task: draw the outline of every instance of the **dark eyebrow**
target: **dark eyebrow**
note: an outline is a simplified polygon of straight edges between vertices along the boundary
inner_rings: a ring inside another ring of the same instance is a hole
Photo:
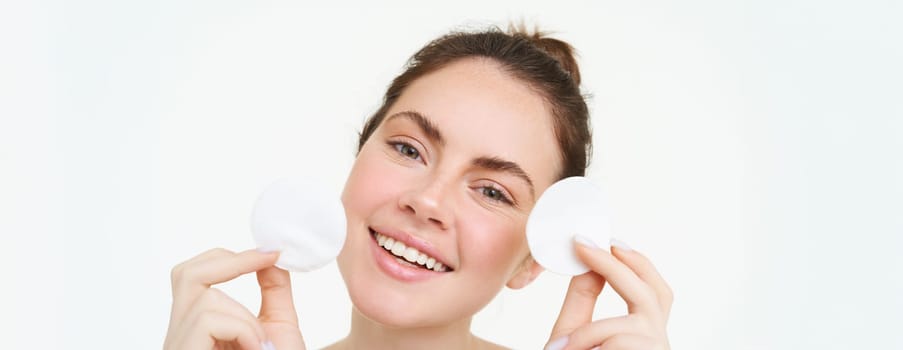
[[[443,137],[438,128],[426,117],[418,112],[409,110],[410,111],[403,111],[395,113],[387,118],[386,122],[396,118],[403,117],[415,122],[424,133],[433,141],[441,145],[445,144]]]
[[[481,168],[496,171],[506,172],[520,178],[526,182],[529,187],[532,198],[535,198],[535,192],[533,183],[525,171],[516,163],[496,157],[480,157],[473,160],[473,165]]]

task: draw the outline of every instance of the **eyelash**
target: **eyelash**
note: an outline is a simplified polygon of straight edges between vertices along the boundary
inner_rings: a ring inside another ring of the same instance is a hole
[[[495,186],[480,186],[478,189],[482,195],[492,201],[502,203],[508,205],[513,205],[514,203],[512,199],[505,194],[503,190]],[[418,160],[422,158],[420,152],[417,148],[406,142],[400,141],[389,141],[388,144],[392,147],[402,156],[413,160]],[[497,191],[498,198],[494,198],[486,193],[489,191]],[[412,157],[411,155],[405,153],[405,149],[411,150],[416,154]]]
[[[388,144],[394,148],[399,154],[407,158],[414,160],[418,160],[422,158],[420,152],[417,148],[406,142],[398,141],[389,141]],[[402,150],[407,149],[415,151],[415,156],[413,157],[407,154]]]
[[[482,195],[488,198],[493,201],[500,202],[509,205],[513,205],[513,201],[500,189],[494,186],[481,186],[479,189]],[[499,198],[494,198],[486,194],[487,190],[497,191]]]

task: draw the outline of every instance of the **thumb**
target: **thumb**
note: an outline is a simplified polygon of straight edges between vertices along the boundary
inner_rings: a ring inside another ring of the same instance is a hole
[[[262,300],[259,318],[269,339],[269,349],[305,349],[304,341],[299,328],[297,314],[293,303],[292,296],[290,274],[286,271],[273,266],[257,271]]]
[[[259,319],[263,322],[284,323],[288,323],[297,326],[298,322],[297,314],[294,306],[291,287],[291,279],[288,271],[273,266],[257,271],[257,277],[261,292],[262,301],[259,315]]]
[[[569,334],[578,328],[591,322],[594,308],[598,296],[605,285],[605,281],[603,277],[591,271],[586,273],[572,278],[567,292],[558,318],[553,327],[549,341],[554,341]]]

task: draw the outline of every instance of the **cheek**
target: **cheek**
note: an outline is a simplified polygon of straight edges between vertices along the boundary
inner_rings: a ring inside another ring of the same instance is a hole
[[[342,196],[342,201],[349,221],[358,220],[371,213],[378,207],[387,201],[392,199],[398,191],[397,187],[403,182],[399,181],[400,174],[398,174],[397,167],[392,167],[390,163],[379,157],[371,150],[365,149],[359,156],[354,165],[345,186]]]
[[[468,215],[467,226],[460,227],[462,235],[461,240],[462,256],[469,264],[477,266],[481,271],[494,274],[502,282],[506,281],[514,270],[519,264],[522,257],[526,255],[526,244],[524,232],[525,220],[498,216],[484,211],[482,213],[477,210]]]

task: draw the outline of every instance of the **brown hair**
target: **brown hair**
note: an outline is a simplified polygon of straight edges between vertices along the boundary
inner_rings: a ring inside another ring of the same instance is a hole
[[[486,57],[500,64],[502,69],[530,86],[543,97],[553,113],[555,130],[563,160],[561,178],[584,175],[591,156],[592,142],[588,111],[584,98],[579,89],[580,75],[576,61],[573,56],[573,47],[567,43],[553,38],[545,37],[544,33],[537,31],[530,33],[522,27],[518,28],[511,26],[507,34],[496,27],[477,32],[453,32],[430,42],[409,59],[403,73],[394,79],[385,94],[382,106],[367,120],[360,134],[358,152],[385,117],[388,111],[407,86],[420,77],[435,71],[457,60],[469,57]]]

